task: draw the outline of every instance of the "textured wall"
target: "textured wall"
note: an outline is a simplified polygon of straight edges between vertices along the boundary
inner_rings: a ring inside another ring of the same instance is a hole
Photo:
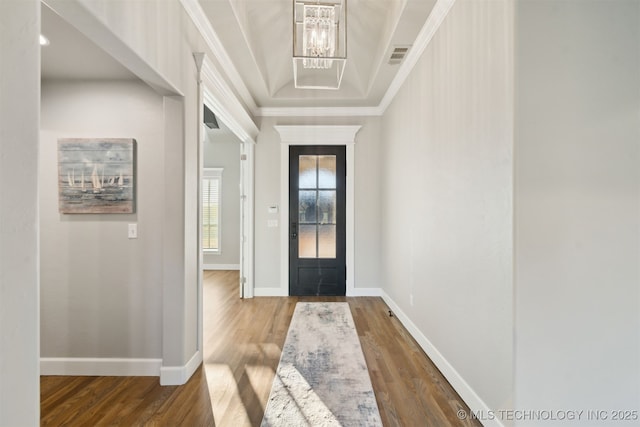
[[[516,55],[517,84],[515,164],[516,214],[516,402],[517,408],[527,410],[543,409],[608,411],[606,420],[583,415],[579,425],[605,425],[638,424],[637,417],[628,421],[615,420],[613,410],[640,410],[640,3],[636,1],[566,1],[519,1],[516,18]],[[520,425],[541,425],[534,421]],[[539,22],[544,22],[544,31],[540,31]]]
[[[510,404],[512,379],[512,161],[512,107],[513,91],[511,10],[509,1],[472,1],[458,0],[383,117],[382,130],[383,145],[382,246],[384,265],[384,290],[424,336],[466,383],[463,397],[469,402],[473,393],[491,409],[508,408]]]
[[[163,99],[142,82],[123,81],[119,82],[70,83],[48,82],[43,83],[40,166],[41,285],[42,357],[89,357],[162,358],[162,303],[164,211],[164,166]],[[71,215],[58,213],[57,186],[57,139],[69,137],[114,137],[135,138],[137,142],[137,190],[136,213],[120,215]],[[138,239],[127,239],[127,223],[138,223]]]
[[[39,293],[38,228],[38,139],[40,88],[40,54],[38,40],[40,28],[40,2],[32,0],[0,1],[0,292],[0,426],[34,426],[39,424],[39,314],[38,297]]]

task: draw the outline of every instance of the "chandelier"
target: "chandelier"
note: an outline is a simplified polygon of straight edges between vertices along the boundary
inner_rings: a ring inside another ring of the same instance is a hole
[[[309,0],[305,1],[294,0],[293,62],[295,87],[302,89],[339,89],[346,61],[346,0]]]

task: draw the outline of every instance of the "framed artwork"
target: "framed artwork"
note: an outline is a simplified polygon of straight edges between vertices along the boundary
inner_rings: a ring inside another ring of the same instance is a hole
[[[58,178],[59,212],[67,214],[135,213],[135,193],[136,143],[134,139],[116,138],[118,139],[58,139]]]

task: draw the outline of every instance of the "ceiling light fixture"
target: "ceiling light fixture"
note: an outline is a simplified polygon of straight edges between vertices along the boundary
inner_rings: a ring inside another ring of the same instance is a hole
[[[39,37],[39,44],[42,46],[48,46],[50,43],[49,39],[43,35],[41,34]]]
[[[339,89],[341,82],[347,57],[346,52],[347,43],[346,28],[346,0],[293,0],[294,17],[293,34],[293,60],[294,84],[296,88],[305,89]]]

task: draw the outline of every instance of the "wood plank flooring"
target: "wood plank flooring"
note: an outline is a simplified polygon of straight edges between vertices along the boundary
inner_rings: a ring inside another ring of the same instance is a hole
[[[262,418],[281,351],[296,302],[301,301],[349,301],[370,374],[384,426],[480,426],[476,421],[459,420],[456,414],[459,409],[469,410],[464,403],[396,318],[388,316],[388,308],[380,298],[361,297],[357,298],[267,297],[244,300],[238,299],[238,272],[206,271],[204,277],[204,354],[204,363],[186,385],[175,387],[161,387],[156,377],[41,377],[41,426],[258,426]]]

